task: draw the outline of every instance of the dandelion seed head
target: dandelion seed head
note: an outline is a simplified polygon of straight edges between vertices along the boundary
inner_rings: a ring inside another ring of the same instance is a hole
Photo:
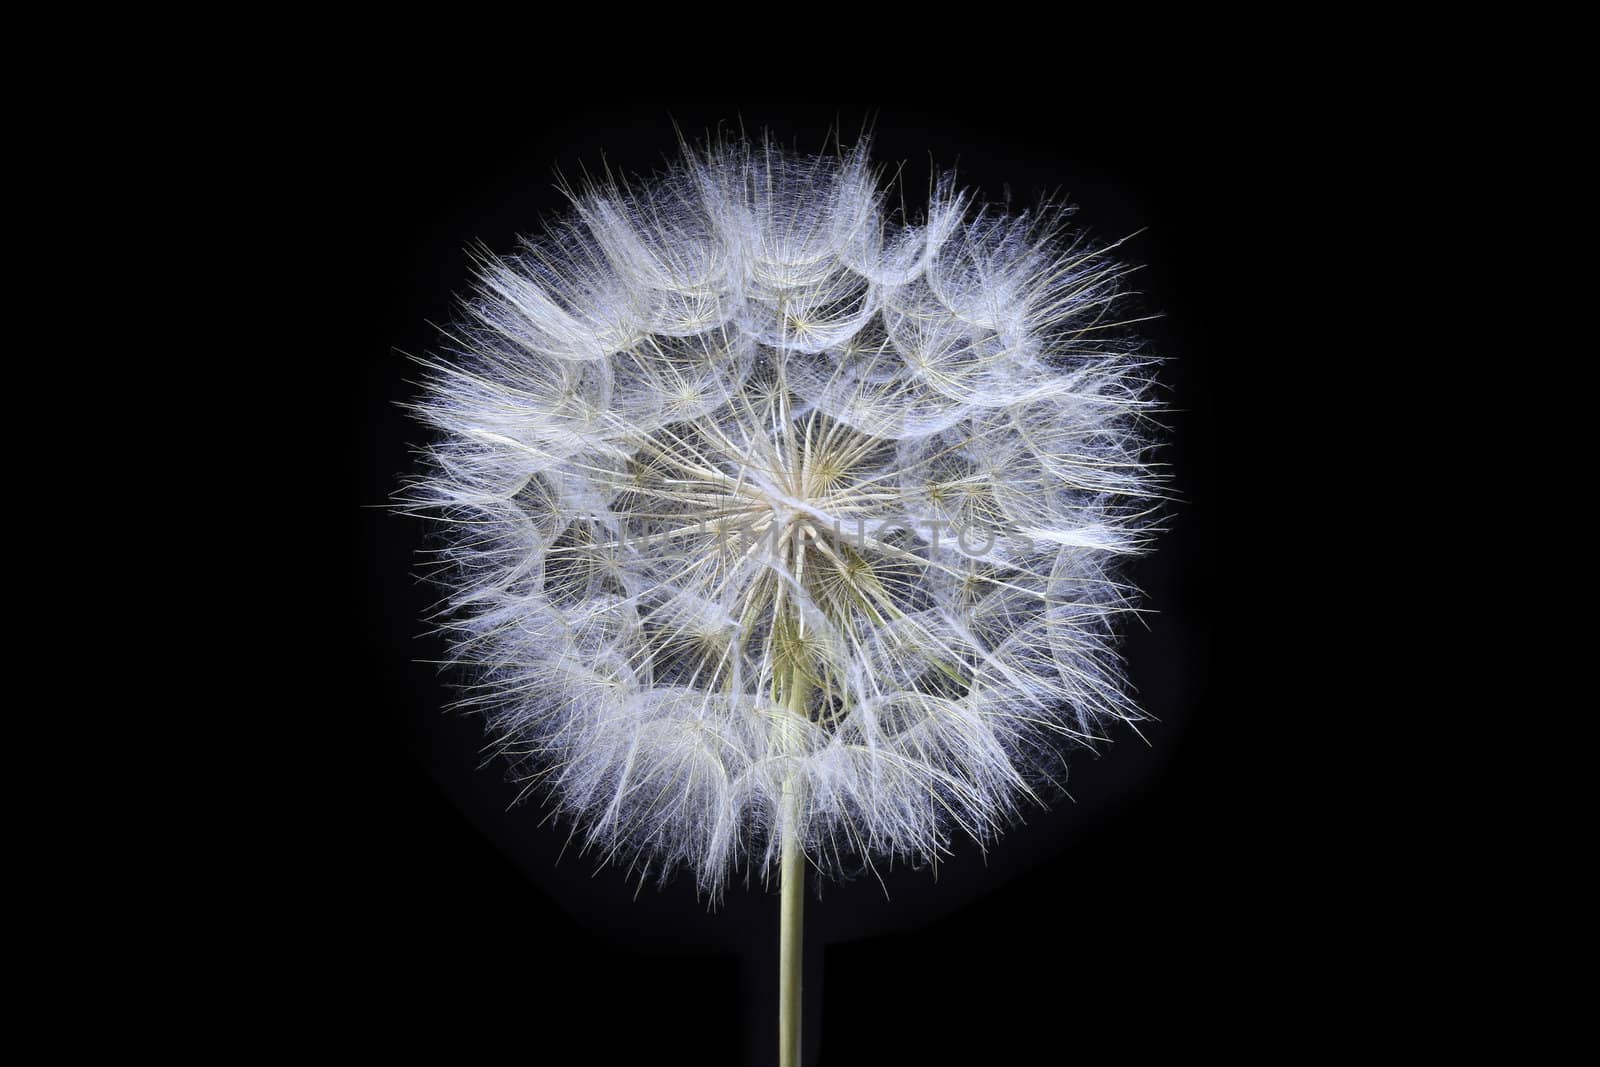
[[[818,867],[844,874],[880,856],[927,863],[948,850],[957,832],[989,840],[1061,774],[1063,752],[1105,738],[1110,723],[1141,717],[1125,688],[1115,637],[1137,594],[1117,575],[1118,560],[1147,548],[1162,479],[1150,460],[1153,360],[1120,321],[1126,269],[1110,250],[1068,230],[1061,207],[1012,216],[980,204],[944,177],[916,220],[894,214],[864,148],[811,157],[736,141],[711,144],[645,181],[603,180],[573,194],[573,211],[510,255],[476,252],[474,284],[438,355],[429,358],[417,414],[437,431],[402,506],[437,518],[436,577],[466,704],[484,714],[493,745],[523,782],[569,817],[587,850],[663,880],[684,866],[714,899],[732,873],[771,870],[784,833],[795,834]]]

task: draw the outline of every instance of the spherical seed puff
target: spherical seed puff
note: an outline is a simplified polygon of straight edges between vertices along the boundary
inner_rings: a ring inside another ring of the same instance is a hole
[[[841,873],[879,856],[927,862],[949,847],[955,829],[987,840],[1062,773],[1062,753],[1141,715],[1126,695],[1114,636],[1136,593],[1116,575],[1118,559],[1145,549],[1162,479],[1150,461],[1153,360],[1127,332],[1119,306],[1126,267],[1066,227],[1059,207],[1013,217],[976,203],[944,178],[917,222],[892,215],[864,149],[810,158],[738,141],[711,145],[649,180],[601,183],[574,194],[571,213],[510,256],[478,255],[475,288],[427,372],[417,414],[438,431],[403,505],[438,518],[441,614],[466,691],[516,775],[568,815],[587,848],[663,880],[685,865],[714,899],[732,871],[764,872],[776,863],[783,833],[796,833],[814,864]]]

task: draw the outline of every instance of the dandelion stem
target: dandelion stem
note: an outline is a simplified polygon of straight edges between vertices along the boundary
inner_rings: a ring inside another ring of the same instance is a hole
[[[781,865],[779,1019],[779,1067],[800,1067],[803,945],[804,860],[795,831],[788,829],[784,835]]]
[[[796,796],[792,776],[785,779],[783,788],[782,847],[780,866],[779,1067],[801,1067],[803,948],[803,917],[805,874],[805,860],[798,833],[800,799]],[[805,700],[803,672],[797,663],[790,673],[786,696],[788,711],[803,716]]]

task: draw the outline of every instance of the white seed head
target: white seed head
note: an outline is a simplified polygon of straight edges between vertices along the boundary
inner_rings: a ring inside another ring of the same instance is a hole
[[[442,621],[466,678],[465,703],[485,714],[494,747],[573,823],[587,848],[663,879],[685,864],[714,899],[733,870],[766,872],[776,864],[783,833],[795,833],[816,865],[841,874],[879,857],[934,861],[958,830],[987,841],[1062,771],[1062,751],[1104,737],[1108,722],[1140,718],[1125,692],[1114,636],[1136,593],[1115,575],[1115,561],[1146,546],[1161,480],[1150,460],[1153,361],[1128,334],[1118,308],[1126,266],[1064,226],[1063,208],[1008,217],[940,180],[920,223],[892,215],[863,149],[807,158],[741,142],[690,151],[673,170],[637,184],[608,180],[573,194],[574,211],[512,256],[476,255],[476,284],[442,354],[429,360],[418,415],[439,431],[402,505],[438,518]]]

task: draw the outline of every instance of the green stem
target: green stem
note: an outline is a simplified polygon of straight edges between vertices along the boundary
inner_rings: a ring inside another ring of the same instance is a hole
[[[803,917],[805,862],[797,837],[791,828],[784,833],[780,874],[781,888],[780,911],[779,1052],[780,1067],[800,1067],[803,954]],[[785,801],[789,802],[789,790],[785,788]]]
[[[793,779],[789,777],[783,784],[781,822],[783,835],[780,868],[779,1067],[801,1067],[803,947],[803,912],[805,881],[805,859],[798,833],[800,799],[795,794]],[[788,709],[793,714],[804,715],[806,694],[804,674],[797,663],[790,672],[786,701]]]

